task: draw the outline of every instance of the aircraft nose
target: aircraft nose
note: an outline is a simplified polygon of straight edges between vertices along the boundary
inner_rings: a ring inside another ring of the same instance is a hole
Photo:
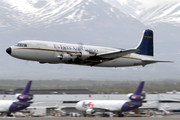
[[[6,49],[6,52],[9,54],[11,54],[12,50],[11,47],[10,47]]]

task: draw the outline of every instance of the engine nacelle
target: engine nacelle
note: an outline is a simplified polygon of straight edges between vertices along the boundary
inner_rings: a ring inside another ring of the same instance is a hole
[[[33,99],[33,94],[29,94],[25,95],[21,94],[17,94],[15,95],[18,100],[23,101],[29,101]]]
[[[128,98],[131,100],[143,101],[141,100],[145,99],[145,94],[141,94],[137,95],[133,94],[128,94]]]
[[[21,95],[20,92],[19,94],[15,94],[15,96],[18,100],[18,96]]]
[[[60,56],[63,56],[59,59],[62,60],[63,62],[67,62],[70,61],[72,59],[70,54],[67,54],[65,53]]]
[[[90,115],[95,113],[96,112],[92,109],[88,109],[87,108],[86,113]]]
[[[89,52],[85,51],[81,51],[81,56],[79,58],[83,61],[90,57]]]
[[[133,93],[129,93],[127,96],[129,99],[132,94],[133,96]]]

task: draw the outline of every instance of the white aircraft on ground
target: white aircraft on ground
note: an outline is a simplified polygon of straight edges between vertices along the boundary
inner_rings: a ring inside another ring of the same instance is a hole
[[[80,111],[90,115],[95,113],[96,112],[109,112],[118,113],[119,118],[120,117],[123,117],[122,112],[124,112],[132,110],[137,108],[141,106],[142,106],[142,100],[146,99],[145,98],[145,94],[142,94],[142,92],[144,85],[144,81],[142,81],[137,88],[133,94],[128,94],[128,99],[129,97],[130,101],[122,100],[83,100],[78,102],[75,107],[76,107],[76,109]]]
[[[28,107],[29,107],[31,102],[29,101],[33,99],[33,94],[31,94],[29,93],[32,81],[29,81],[24,89],[21,94],[16,94],[16,99],[17,97],[18,101],[12,100],[0,100],[0,113],[7,113],[16,112],[20,110],[22,110]]]
[[[168,61],[159,61],[154,59],[153,54],[154,56],[153,47],[153,31],[148,29],[143,32],[142,40],[141,41],[138,46],[134,49],[119,49],[107,47],[93,46],[73,44],[55,42],[51,42],[34,40],[26,40],[18,42],[18,44],[14,46],[9,47],[6,51],[7,53],[16,58],[22,59],[24,60],[37,61],[40,63],[49,63],[53,64],[60,63],[72,64],[83,65],[91,66],[104,67],[118,67],[137,66],[141,65],[143,66],[154,63],[161,62],[170,62]]]

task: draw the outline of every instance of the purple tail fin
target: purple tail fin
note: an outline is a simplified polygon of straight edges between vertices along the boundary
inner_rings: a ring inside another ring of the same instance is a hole
[[[134,95],[140,95],[142,92],[144,85],[144,81],[141,81],[139,85],[135,91],[134,90]]]
[[[29,81],[24,89],[22,93],[24,95],[29,94],[30,89],[32,81]]]
[[[30,106],[30,102],[31,103],[33,102],[29,101],[33,99],[33,94],[28,93],[30,92],[30,89],[32,81],[28,81],[28,82],[22,93],[19,95],[18,93],[17,96],[18,94],[17,99],[20,101],[13,102],[9,108],[9,112],[15,112],[26,108]]]
[[[30,90],[32,81],[29,81],[23,91],[18,97],[17,95],[17,98],[20,102],[24,101],[28,101],[33,99],[33,94],[28,93],[30,92]]]
[[[135,91],[134,92],[134,93],[129,96],[129,99],[132,101],[143,101],[141,100],[145,99],[145,97],[146,95],[142,93],[142,92],[144,85],[145,82],[143,81],[141,81],[139,85]]]
[[[129,111],[137,108],[141,106],[142,106],[142,101],[145,99],[146,95],[142,93],[142,92],[144,85],[145,82],[143,81],[141,81],[139,85],[133,94],[129,94],[128,96],[131,101],[126,102],[122,107],[121,111]]]

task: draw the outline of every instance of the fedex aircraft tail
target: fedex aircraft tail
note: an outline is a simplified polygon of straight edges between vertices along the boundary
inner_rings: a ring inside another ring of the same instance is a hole
[[[30,92],[31,85],[32,83],[32,81],[29,81],[26,86],[22,92],[18,97],[17,99],[20,101],[28,101],[32,99],[33,99],[33,94],[28,93]]]
[[[29,81],[26,86],[22,92],[23,95],[25,95],[29,93],[30,92],[30,88],[32,83],[32,81]]]
[[[139,85],[136,90],[135,90],[133,94],[129,94],[128,96],[131,101],[143,101],[141,100],[145,99],[145,94],[142,94],[142,92],[144,85],[145,82],[143,81],[141,81]]]
[[[153,31],[148,29],[144,31],[142,37],[142,39],[138,46],[137,45],[136,49],[141,50],[135,53],[142,55],[153,56],[154,55],[153,52]]]
[[[139,85],[136,90],[135,90],[133,94],[128,94],[128,96],[130,100],[130,101],[127,102],[123,105],[122,110],[123,111],[127,111],[135,109],[141,106],[142,106],[142,102],[145,98],[145,94],[142,94],[142,92],[144,85],[144,81],[141,81]]]
[[[14,103],[10,106],[9,111],[10,112],[15,112],[26,108],[29,107],[31,102],[29,101],[33,99],[33,94],[31,94],[29,93],[32,81],[29,81],[21,94],[16,94],[16,96],[19,101],[13,102]]]
[[[144,85],[144,81],[141,81],[139,85],[135,91],[134,90],[134,95],[140,95],[142,92]]]

